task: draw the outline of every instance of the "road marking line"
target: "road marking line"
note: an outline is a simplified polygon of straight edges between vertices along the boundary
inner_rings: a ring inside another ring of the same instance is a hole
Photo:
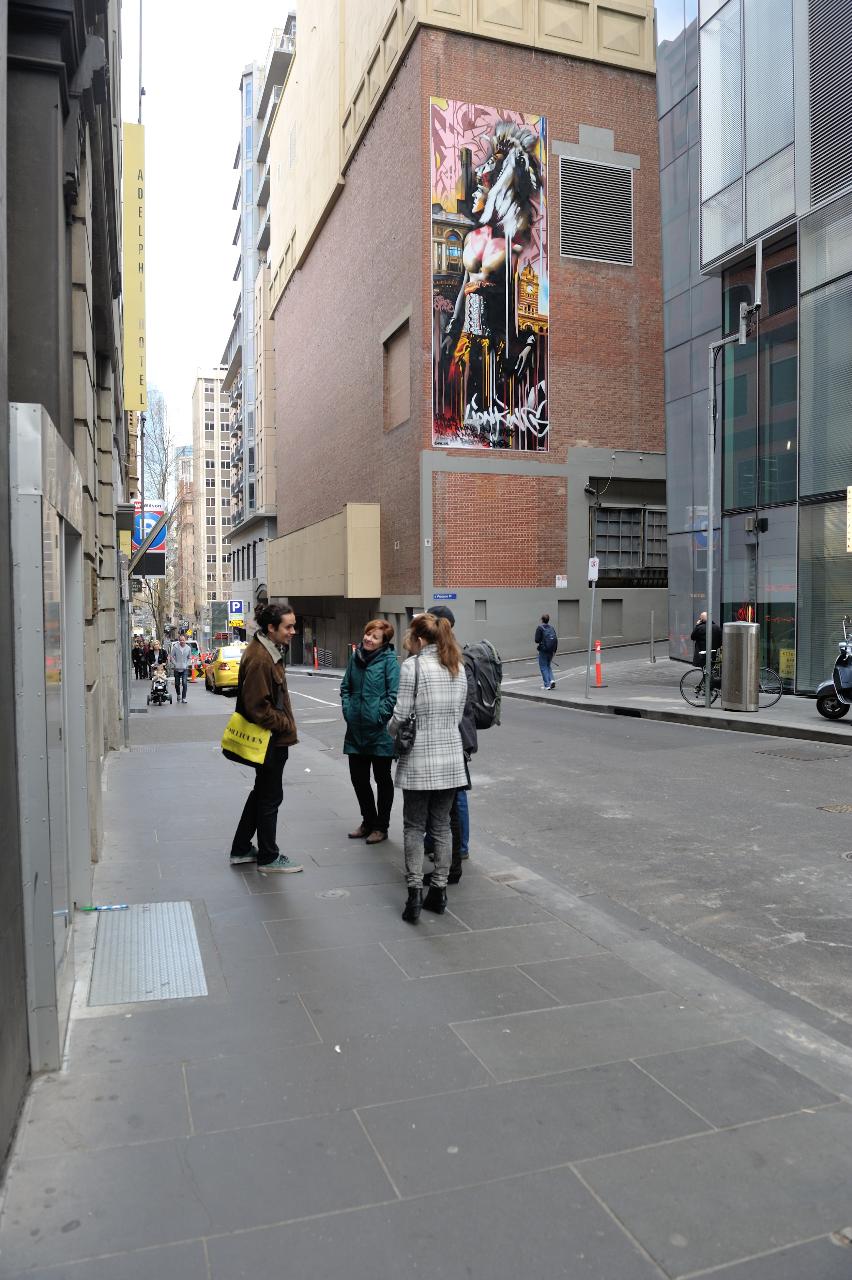
[[[338,707],[340,703],[320,699],[302,692],[296,689],[291,689],[290,692],[297,695],[312,701],[320,703],[327,706]]]

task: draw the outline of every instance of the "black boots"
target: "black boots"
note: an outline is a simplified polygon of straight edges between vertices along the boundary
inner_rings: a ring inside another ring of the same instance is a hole
[[[406,904],[402,914],[402,920],[412,923],[417,922],[421,913],[422,901],[422,889],[418,887],[410,887],[408,891],[408,896]]]
[[[423,908],[438,914],[442,914],[446,911],[447,899],[446,888],[442,887],[440,888],[430,885],[426,896],[422,903]]]

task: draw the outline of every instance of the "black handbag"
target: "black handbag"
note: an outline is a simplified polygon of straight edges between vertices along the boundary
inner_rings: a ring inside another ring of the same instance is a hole
[[[398,758],[409,753],[414,745],[417,729],[416,699],[418,690],[419,676],[419,653],[414,657],[415,665],[415,678],[412,707],[411,711],[398,727],[396,735],[396,754]]]

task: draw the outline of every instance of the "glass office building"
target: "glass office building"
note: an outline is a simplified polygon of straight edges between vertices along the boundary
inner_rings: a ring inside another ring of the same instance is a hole
[[[671,654],[690,658],[689,632],[705,602],[708,553],[718,566],[715,614],[723,620],[755,620],[760,624],[764,662],[779,671],[788,690],[808,694],[831,671],[842,614],[852,611],[852,546],[847,552],[847,488],[852,485],[852,24],[846,0],[663,0],[658,9],[658,60],[664,276]],[[717,363],[715,530],[707,531],[708,343],[736,330],[742,301],[761,304],[747,344],[727,347]]]

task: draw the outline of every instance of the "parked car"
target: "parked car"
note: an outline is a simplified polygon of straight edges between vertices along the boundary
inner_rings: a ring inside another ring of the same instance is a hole
[[[239,664],[246,645],[241,642],[217,648],[213,653],[211,659],[204,667],[205,686],[208,690],[218,694],[223,694],[226,689],[237,689]]]

